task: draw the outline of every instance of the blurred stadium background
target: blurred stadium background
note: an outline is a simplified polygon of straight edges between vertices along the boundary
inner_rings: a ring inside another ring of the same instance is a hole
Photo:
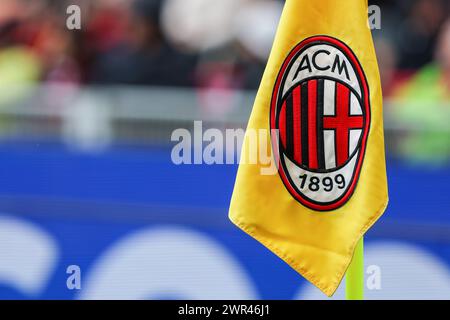
[[[270,252],[231,225],[226,218],[237,166],[175,166],[170,159],[172,131],[177,128],[192,128],[194,120],[204,120],[204,126],[219,128],[245,128],[284,1],[266,0],[69,0],[0,0],[0,298],[41,299],[143,298],[228,299],[307,299],[324,297]],[[385,123],[391,202],[386,214],[367,235],[366,266],[375,265],[381,269],[381,289],[366,291],[369,299],[450,299],[450,10],[448,0],[382,0],[370,3],[381,6],[382,29],[374,31],[385,96]],[[66,7],[75,3],[81,7],[82,30],[69,31],[66,27]],[[71,265],[81,266],[82,290],[68,290],[66,268]],[[335,298],[343,298],[342,287]]]

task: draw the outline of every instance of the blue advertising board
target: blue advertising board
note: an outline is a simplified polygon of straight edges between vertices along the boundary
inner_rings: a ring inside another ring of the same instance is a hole
[[[233,226],[227,219],[227,210],[233,187],[237,166],[175,165],[171,162],[169,147],[140,148],[118,147],[96,154],[84,154],[70,150],[59,144],[16,144],[1,144],[0,193],[0,280],[0,298],[41,299],[269,299],[319,299],[325,297],[282,261],[256,241]],[[388,170],[390,193],[390,205],[385,215],[367,235],[366,258],[367,298],[450,298],[450,199],[448,195],[449,168],[424,168],[389,159]],[[80,276],[80,285],[73,285],[74,273]],[[343,298],[341,287],[334,298]]]

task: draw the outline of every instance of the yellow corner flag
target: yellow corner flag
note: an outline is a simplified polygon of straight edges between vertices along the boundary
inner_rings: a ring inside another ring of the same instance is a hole
[[[230,218],[236,225],[262,243],[330,297],[337,289],[350,263],[358,241],[383,213],[388,201],[382,111],[382,95],[378,67],[368,20],[368,0],[322,0],[318,1],[298,0],[287,0],[269,59],[248,125],[230,209]],[[266,161],[246,161],[255,151],[259,154],[269,150],[276,167],[271,174]]]

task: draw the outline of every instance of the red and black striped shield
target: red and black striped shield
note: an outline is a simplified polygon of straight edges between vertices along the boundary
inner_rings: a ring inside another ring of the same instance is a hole
[[[370,101],[368,84],[362,68],[356,56],[348,46],[336,39],[324,36],[317,36],[305,40],[296,46],[286,59],[278,76],[273,93],[270,120],[271,129],[277,129],[279,134],[279,151],[280,157],[279,174],[292,196],[305,206],[318,211],[329,211],[344,205],[350,198],[356,186],[363,161],[370,125]]]

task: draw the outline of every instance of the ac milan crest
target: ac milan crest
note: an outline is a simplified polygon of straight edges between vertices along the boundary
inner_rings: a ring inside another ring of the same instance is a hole
[[[328,211],[341,207],[349,200],[355,189],[363,162],[370,125],[370,100],[368,83],[363,70],[356,56],[348,46],[339,40],[325,36],[316,36],[305,40],[296,46],[286,59],[277,78],[272,99],[270,121],[271,129],[279,129],[279,174],[284,184],[295,199],[307,207],[319,211]]]

